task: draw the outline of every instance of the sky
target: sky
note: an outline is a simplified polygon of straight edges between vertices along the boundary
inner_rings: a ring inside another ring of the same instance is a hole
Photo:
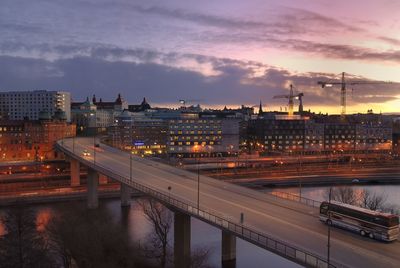
[[[179,99],[209,107],[236,107],[242,104],[252,106],[262,101],[265,110],[281,110],[287,106],[287,99],[273,99],[275,95],[287,94],[292,83],[296,93],[304,93],[304,108],[317,112],[340,113],[340,87],[321,88],[317,85],[317,81],[336,81],[344,71],[348,80],[385,81],[400,82],[400,1],[396,0],[245,0],[204,0],[200,1],[156,0],[1,0],[0,5],[0,91],[23,90],[59,90],[70,91],[74,101],[81,101],[94,94],[104,100],[113,100],[119,92],[129,103],[139,103],[144,96],[152,105],[165,106],[178,106]],[[348,86],[348,113],[364,112],[371,108],[376,112],[400,112],[400,84],[392,83]]]

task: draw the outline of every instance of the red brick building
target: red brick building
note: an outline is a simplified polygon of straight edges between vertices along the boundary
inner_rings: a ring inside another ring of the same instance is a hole
[[[54,145],[56,141],[64,137],[71,137],[76,135],[76,125],[68,123],[64,120],[42,119],[43,120],[30,121],[26,120],[14,121],[0,121],[0,161],[9,161],[50,160],[56,159],[62,157],[54,149]]]

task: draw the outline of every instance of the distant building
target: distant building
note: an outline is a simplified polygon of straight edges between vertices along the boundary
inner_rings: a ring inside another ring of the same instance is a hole
[[[117,116],[126,109],[129,107],[125,99],[124,101],[119,93],[117,99],[113,102],[103,102],[102,99],[96,101],[95,94],[90,101],[88,97],[85,102],[75,102],[71,104],[72,121],[77,125],[77,129],[78,133],[88,134],[92,134],[96,132],[102,132],[106,131],[106,128],[113,125],[116,117]]]
[[[307,152],[319,152],[324,150],[324,124],[316,122],[313,120],[305,120],[305,125],[304,123],[305,128],[304,133],[304,151]]]
[[[187,119],[183,118],[171,120],[169,122],[168,138],[167,151],[170,156],[181,157],[194,157],[198,156],[205,157],[216,157],[221,156],[236,155],[239,150],[239,124],[240,120],[233,118],[209,118],[202,117],[194,119]]]
[[[254,150],[263,153],[272,153],[276,152],[289,153],[323,153],[327,154],[332,153],[381,153],[390,152],[392,145],[392,126],[391,121],[381,118],[371,116],[373,115],[363,116],[359,115],[353,116],[348,116],[345,121],[338,116],[321,116],[311,119],[309,117],[277,115],[264,113],[263,115],[249,121],[248,133],[249,139],[249,147],[250,151]]]
[[[64,112],[68,123],[71,119],[71,97],[69,92],[39,90],[41,91],[22,91],[0,92],[0,117],[4,120],[39,120],[39,112],[48,112],[52,117],[58,109]]]
[[[116,118],[114,125],[108,128],[108,136],[111,143],[116,147],[132,151],[132,153],[140,155],[158,155],[166,153],[168,122],[160,119],[153,119],[143,116],[136,116],[126,110]]]
[[[393,152],[397,157],[400,156],[400,117],[393,120],[393,132],[392,136],[393,140],[392,148]]]
[[[135,154],[167,154],[173,157],[193,157],[197,156],[208,157],[217,157],[229,155],[237,155],[239,146],[239,125],[240,119],[234,118],[226,118],[209,114],[201,114],[199,119],[198,113],[169,109],[162,109],[160,110],[148,110],[144,112],[133,113],[125,111],[117,117],[113,126],[108,128],[108,139],[114,146],[125,149],[130,150]]]
[[[54,150],[54,145],[56,141],[65,137],[70,137],[75,136],[76,128],[74,124],[66,123],[64,112],[57,112],[53,118],[47,113],[41,112],[39,120],[0,120],[0,157],[1,161],[32,161],[51,160],[60,158],[62,156]]]
[[[324,151],[355,151],[356,139],[356,125],[347,123],[326,123],[324,130]]]
[[[251,142],[250,143],[251,150],[255,150],[261,152],[265,151],[274,152],[283,152],[302,151],[304,150],[305,132],[305,119],[295,117],[292,119],[287,118],[277,119],[273,116],[269,116],[267,117],[260,117],[249,122],[249,133]]]
[[[146,98],[143,98],[143,100],[141,104],[137,105],[130,105],[128,106],[128,110],[131,112],[143,112],[147,110],[151,109],[151,108],[150,104],[147,103]]]

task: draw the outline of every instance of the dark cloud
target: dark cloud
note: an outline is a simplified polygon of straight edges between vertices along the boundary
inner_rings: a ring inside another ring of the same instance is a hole
[[[318,13],[303,9],[299,8],[292,8],[286,7],[288,14],[283,15],[282,21],[290,21],[293,26],[297,25],[297,27],[301,26],[309,28],[313,28],[313,27],[317,28],[321,32],[329,29],[329,33],[333,30],[339,30],[351,32],[365,32],[365,30],[361,28],[346,24],[341,21],[334,18],[323,15]]]
[[[388,43],[392,45],[399,46],[400,46],[400,40],[398,39],[392,38],[381,36],[377,38]]]
[[[285,42],[286,47],[295,50],[323,56],[329,58],[335,58],[352,60],[375,61],[400,62],[400,50],[377,51],[372,49],[349,45],[329,44],[294,39],[290,39]]]
[[[383,62],[381,61],[389,62],[400,63],[400,50],[377,50],[359,46],[338,44],[324,43],[300,39],[284,39],[272,38],[268,36],[256,35],[245,33],[234,33],[230,34],[225,33],[213,35],[201,36],[201,40],[210,42],[233,43],[239,43],[243,45],[247,44],[248,45],[253,44],[280,49],[300,52],[311,55],[315,55],[327,58],[350,60],[372,61]],[[390,38],[385,41],[391,40],[392,45],[396,43],[396,39],[390,39]]]
[[[358,27],[348,25],[336,19],[313,12],[298,8],[283,8],[282,15],[278,16],[270,22],[263,22],[252,20],[247,20],[239,18],[226,17],[192,12],[180,9],[171,9],[159,6],[146,7],[134,5],[130,7],[136,11],[142,13],[163,16],[172,19],[177,19],[191,22],[202,25],[234,30],[249,30],[253,32],[261,30],[263,35],[269,34],[274,35],[296,35],[308,33],[317,33],[326,35],[326,30],[333,31],[333,30],[353,32],[365,31]]]
[[[184,20],[193,22],[205,25],[218,27],[239,29],[258,28],[269,26],[270,25],[260,22],[231,18],[227,18],[219,16],[208,15],[199,13],[194,13],[179,9],[170,9],[158,6],[149,7],[135,6],[131,7],[138,12],[157,15],[165,16],[170,18]]]
[[[44,60],[5,56],[0,57],[0,87],[1,91],[42,89],[51,90],[66,90],[71,92],[75,100],[81,100],[94,93],[104,99],[114,99],[117,93],[121,93],[127,99],[132,102],[138,101],[145,96],[155,103],[175,103],[179,99],[202,99],[205,105],[224,105],[255,104],[261,99],[265,105],[286,105],[286,100],[272,100],[273,95],[288,93],[288,83],[294,83],[297,92],[305,92],[305,105],[317,105],[336,106],[339,102],[339,88],[320,89],[315,82],[334,78],[331,74],[316,73],[294,74],[286,70],[276,68],[258,63],[232,60],[191,54],[185,54],[178,57],[190,57],[202,63],[209,63],[220,75],[209,77],[198,72],[151,62],[142,62],[110,61],[105,59],[89,57],[76,57],[51,61]],[[353,99],[356,103],[381,102],[395,98],[398,89],[392,86],[378,91],[380,95],[376,95],[376,87],[369,86],[360,89],[360,96],[368,96]],[[265,73],[254,77],[254,71],[263,68]],[[143,59],[148,58],[147,53],[143,53]]]
[[[3,33],[7,31],[12,32],[16,32],[25,33],[29,32],[34,33],[41,33],[46,32],[44,28],[38,25],[30,24],[15,23],[5,22],[0,22],[0,33]]]

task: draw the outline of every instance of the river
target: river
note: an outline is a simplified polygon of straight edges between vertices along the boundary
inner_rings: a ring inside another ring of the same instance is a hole
[[[152,227],[145,217],[139,204],[136,201],[140,199],[133,200],[132,204],[127,214],[122,212],[119,199],[110,199],[106,200],[101,200],[99,209],[108,211],[113,214],[115,221],[120,222],[124,220],[129,224],[129,235],[133,241],[143,241],[148,235],[152,231]],[[300,266],[240,239],[237,239],[237,267],[261,267],[259,265],[268,263],[268,267],[298,267]],[[192,248],[201,247],[210,249],[209,264],[213,267],[221,267],[220,260],[221,248],[221,231],[214,227],[192,217]],[[400,185],[391,185],[377,186],[351,186],[360,189],[369,189],[379,194],[383,194],[387,195],[387,202],[397,205],[400,205]],[[65,203],[45,204],[32,206],[37,213],[37,221],[39,226],[45,224],[52,215],[53,211],[62,206],[68,206],[70,203]],[[328,187],[303,187],[301,190],[302,196],[320,201],[324,200]],[[299,194],[299,187],[289,187],[287,188],[279,188],[267,189],[264,191],[279,191]],[[173,232],[171,232],[170,242],[173,246]],[[81,205],[86,205],[83,201]],[[2,230],[0,223],[0,233]]]
[[[124,222],[128,224],[129,228],[129,234],[132,240],[137,242],[145,240],[152,231],[152,227],[145,217],[140,206],[137,202],[141,198],[135,198],[132,203],[128,213],[123,213],[121,208],[119,199],[100,200],[99,210],[106,210],[113,214],[113,219],[117,222]],[[221,267],[221,231],[214,227],[192,217],[191,222],[191,242],[192,249],[199,248],[209,249],[209,256],[208,263],[213,267]],[[301,267],[281,257],[259,248],[241,239],[237,239],[237,267],[259,267],[263,263],[268,263],[270,267]],[[36,212],[36,220],[38,228],[45,224],[51,217],[53,212],[62,207],[72,205],[72,203],[64,202],[66,203],[59,203],[36,205],[31,206]],[[170,235],[170,245],[173,246],[173,229]],[[0,235],[3,230],[0,221]],[[4,209],[0,209],[0,216],[4,211]],[[83,206],[87,206],[85,202],[81,202]]]

